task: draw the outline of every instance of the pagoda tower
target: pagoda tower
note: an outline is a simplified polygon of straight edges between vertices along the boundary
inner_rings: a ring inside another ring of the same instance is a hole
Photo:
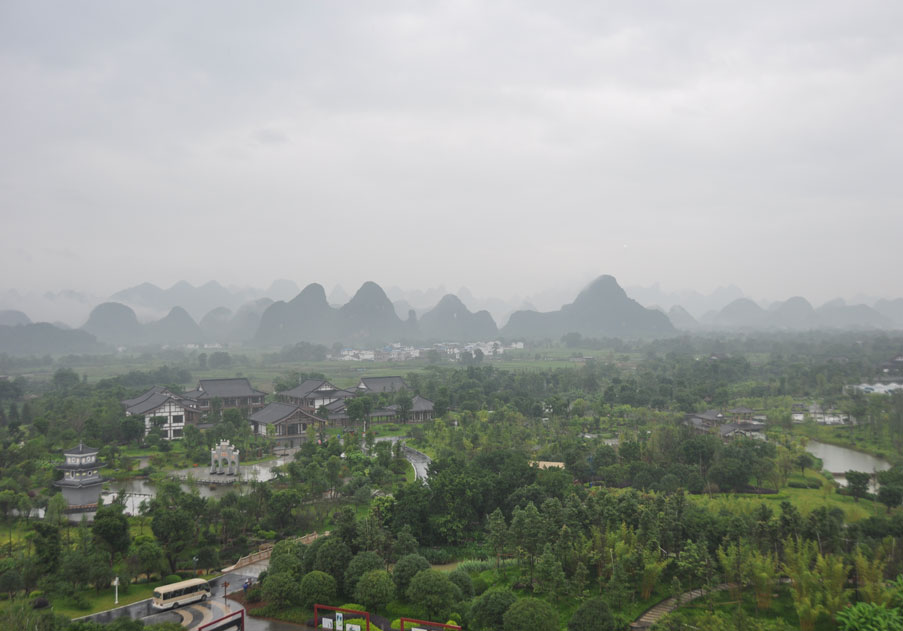
[[[64,463],[55,467],[64,472],[64,476],[61,480],[55,481],[54,485],[61,487],[62,493],[69,506],[68,512],[95,512],[98,506],[101,489],[105,479],[99,475],[99,469],[106,465],[97,461],[98,450],[84,445],[80,443],[77,448],[72,448],[63,452],[66,459]]]

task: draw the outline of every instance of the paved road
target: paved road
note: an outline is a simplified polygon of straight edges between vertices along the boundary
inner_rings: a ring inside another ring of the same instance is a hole
[[[405,457],[412,465],[415,471],[415,475],[418,480],[426,481],[427,477],[428,469],[431,459],[425,454],[403,444],[403,452]],[[403,441],[403,438],[395,436],[384,437],[376,438],[375,442],[390,442],[394,444],[399,441]]]
[[[190,629],[242,608],[239,604],[223,598],[223,581],[228,581],[230,585],[228,591],[232,593],[242,589],[242,585],[249,577],[255,581],[261,570],[266,568],[267,561],[251,565],[241,569],[241,571],[227,574],[210,581],[213,596],[206,601],[184,606],[177,609],[160,612],[153,608],[151,598],[85,618],[102,623],[107,623],[120,617],[128,617],[141,620],[148,624],[170,621],[179,623]]]
[[[429,464],[431,463],[431,459],[425,454],[410,447],[404,446],[403,449],[406,459],[411,463],[414,468],[416,477],[419,480],[426,481],[427,477]]]

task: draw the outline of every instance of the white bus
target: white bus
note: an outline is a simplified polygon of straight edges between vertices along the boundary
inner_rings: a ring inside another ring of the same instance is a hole
[[[156,588],[153,593],[153,606],[157,609],[167,609],[194,602],[206,600],[210,595],[211,589],[209,583],[203,579],[191,579]]]

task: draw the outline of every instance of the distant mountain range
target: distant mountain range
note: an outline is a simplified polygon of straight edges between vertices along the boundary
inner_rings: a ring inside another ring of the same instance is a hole
[[[654,309],[647,309],[629,297],[612,276],[605,275],[598,278],[579,294],[573,303],[565,305],[557,312],[516,311],[501,332],[505,337],[545,338],[558,339],[567,333],[576,332],[585,337],[601,338],[608,337],[624,337],[628,338],[669,336],[675,334],[675,328],[667,316]]]
[[[559,339],[567,333],[579,333],[584,337],[648,338],[672,335],[679,331],[780,330],[800,331],[826,329],[876,330],[903,329],[903,299],[877,301],[872,306],[835,300],[816,308],[801,296],[762,307],[734,287],[720,289],[709,296],[683,292],[696,306],[732,300],[697,317],[681,304],[668,304],[667,299],[649,309],[629,295],[612,276],[601,276],[584,288],[573,301],[555,310],[539,311],[529,304],[512,313],[501,328],[488,309],[473,310],[474,296],[463,286],[458,293],[405,292],[393,287],[394,303],[379,285],[367,281],[351,298],[337,285],[328,296],[322,285],[312,283],[300,291],[292,281],[275,281],[267,291],[282,299],[261,296],[261,290],[232,290],[214,282],[195,287],[183,281],[166,290],[146,283],[113,294],[119,298],[95,306],[79,330],[66,331],[66,325],[35,325],[24,310],[0,309],[0,353],[25,354],[65,352],[102,352],[112,346],[130,347],[219,343],[279,347],[303,341],[330,345],[369,346],[397,341],[482,341],[500,337],[512,339]],[[73,292],[44,295],[46,300],[85,304],[90,298]],[[676,298],[653,287],[638,291],[651,298]],[[487,300],[481,303],[502,307],[502,301]],[[432,306],[421,306],[425,299],[435,300]],[[3,297],[18,296],[14,291],[7,291]],[[552,294],[541,294],[545,303]]]
[[[784,301],[771,304],[767,310],[748,298],[734,300],[719,311],[708,313],[697,321],[685,311],[676,311],[674,307],[668,315],[676,327],[685,330],[713,329],[744,330],[780,330],[797,331],[830,329],[847,330],[886,330],[903,328],[903,313],[895,313],[896,302],[885,302],[884,311],[865,305],[848,305],[840,299],[829,302],[816,309],[804,298],[796,296]]]
[[[151,283],[145,283],[119,291],[110,297],[110,302],[119,302],[146,311],[159,314],[166,313],[175,307],[180,307],[189,313],[194,319],[198,320],[211,311],[220,307],[235,310],[250,302],[265,298],[272,300],[288,299],[297,294],[299,290],[298,286],[292,281],[281,279],[273,282],[267,290],[249,289],[228,289],[214,280],[196,287],[185,281],[179,281],[168,289],[162,289]]]

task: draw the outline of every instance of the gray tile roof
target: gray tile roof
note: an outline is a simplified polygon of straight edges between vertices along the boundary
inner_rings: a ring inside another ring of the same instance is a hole
[[[99,449],[86,446],[80,443],[77,447],[72,448],[63,450],[63,455],[88,455],[97,454],[99,451]]]
[[[266,425],[278,423],[295,415],[299,420],[313,422],[321,422],[324,420],[308,413],[298,406],[284,403],[275,402],[267,405],[267,406],[251,415],[249,420]]]
[[[250,420],[258,423],[267,424],[273,424],[283,420],[299,412],[301,409],[294,405],[275,402],[267,405],[267,406],[251,415]]]
[[[346,409],[347,405],[346,401],[343,399],[338,399],[325,405],[326,409],[330,412],[334,412]]]
[[[385,377],[367,377],[361,378],[358,388],[370,392],[377,393],[396,392],[403,389],[407,389],[407,385],[401,376],[387,376]]]
[[[247,378],[229,378],[225,379],[215,379],[199,380],[198,389],[203,391],[199,398],[251,397],[256,396],[263,396],[267,393],[255,389],[251,386]]]
[[[325,384],[330,386],[330,389],[334,390],[337,388],[326,380],[312,379],[308,379],[291,389],[286,391],[280,392],[277,394],[293,398],[303,398],[316,390]]]
[[[154,386],[153,388],[135,398],[121,401],[121,403],[124,407],[129,408],[134,406],[146,400],[153,395],[168,391],[162,386]]]
[[[432,412],[434,408],[433,402],[418,395],[413,398],[411,412]]]
[[[160,407],[170,400],[176,398],[166,391],[153,394],[142,401],[126,409],[126,412],[133,415],[142,415]]]

